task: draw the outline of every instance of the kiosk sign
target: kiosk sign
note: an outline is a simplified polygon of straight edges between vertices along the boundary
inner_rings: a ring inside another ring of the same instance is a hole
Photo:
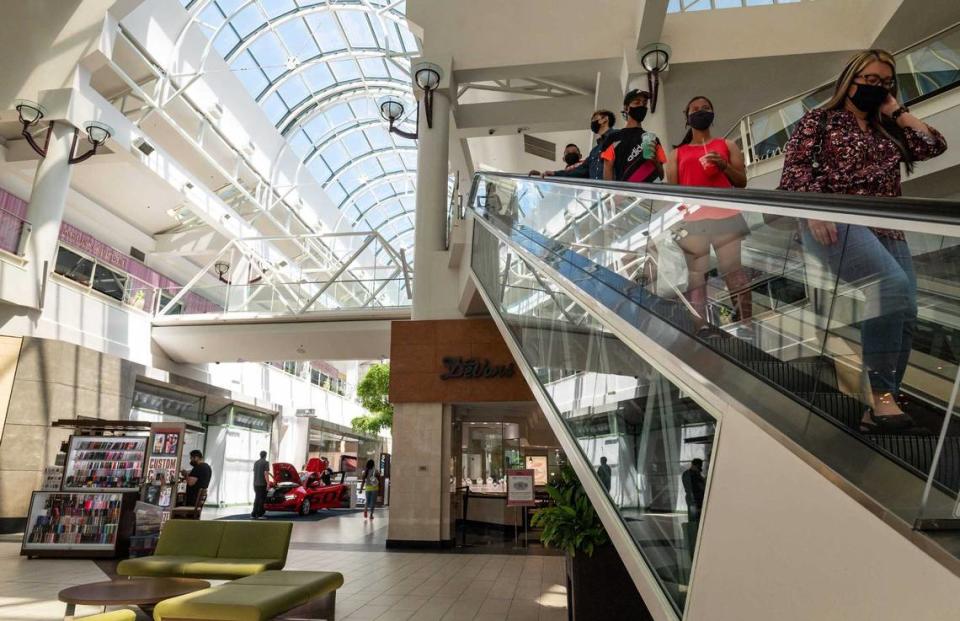
[[[535,506],[535,501],[534,470],[530,469],[524,469],[520,470],[507,470],[507,506]]]

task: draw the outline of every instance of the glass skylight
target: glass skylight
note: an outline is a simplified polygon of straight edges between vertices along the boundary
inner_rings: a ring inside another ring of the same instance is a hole
[[[410,74],[410,58],[419,55],[419,43],[405,26],[405,0],[181,0],[252,96],[256,100],[342,214],[336,229],[376,230],[411,258],[413,241],[416,143],[389,133],[376,104],[377,99],[389,94],[404,101],[409,112],[416,110]],[[412,129],[414,118],[404,120],[403,129]]]
[[[802,0],[670,0],[667,11],[669,13],[691,12],[717,9],[738,8],[779,4],[788,4],[800,2]]]

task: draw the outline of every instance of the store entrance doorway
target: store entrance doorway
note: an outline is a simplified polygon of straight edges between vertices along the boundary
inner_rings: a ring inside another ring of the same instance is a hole
[[[451,537],[457,548],[465,552],[482,550],[526,554],[549,554],[539,543],[539,532],[530,526],[530,518],[536,507],[508,506],[507,475],[512,470],[533,470],[536,502],[541,505],[549,502],[545,486],[565,461],[564,454],[538,406],[533,402],[454,405],[452,418],[450,478],[451,490]]]

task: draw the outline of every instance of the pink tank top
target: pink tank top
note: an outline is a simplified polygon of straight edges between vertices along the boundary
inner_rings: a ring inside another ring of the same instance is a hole
[[[717,153],[729,163],[730,153],[725,138],[716,138],[706,144],[700,145],[682,145],[677,150],[678,181],[681,186],[732,188],[732,184],[724,173],[717,166],[709,165],[705,169],[699,159],[712,150]],[[722,219],[736,216],[740,211],[700,205],[695,209],[687,209],[684,215],[684,220],[691,220]]]

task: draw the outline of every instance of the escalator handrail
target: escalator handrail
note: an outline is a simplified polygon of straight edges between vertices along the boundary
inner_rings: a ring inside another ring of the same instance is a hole
[[[920,230],[923,225],[957,227],[956,232],[937,228],[938,234],[960,236],[960,201],[907,197],[875,197],[807,192],[793,192],[773,190],[695,187],[675,185],[592,180],[579,180],[553,177],[543,178],[511,173],[482,171],[475,173],[470,205],[473,206],[478,184],[482,178],[502,179],[538,184],[545,183],[584,189],[608,190],[615,193],[638,195],[665,201],[710,201],[712,206],[738,208],[761,213],[773,213],[790,217],[830,219],[824,215],[843,215],[876,220],[875,227],[911,230]],[[775,208],[770,210],[757,207]]]

